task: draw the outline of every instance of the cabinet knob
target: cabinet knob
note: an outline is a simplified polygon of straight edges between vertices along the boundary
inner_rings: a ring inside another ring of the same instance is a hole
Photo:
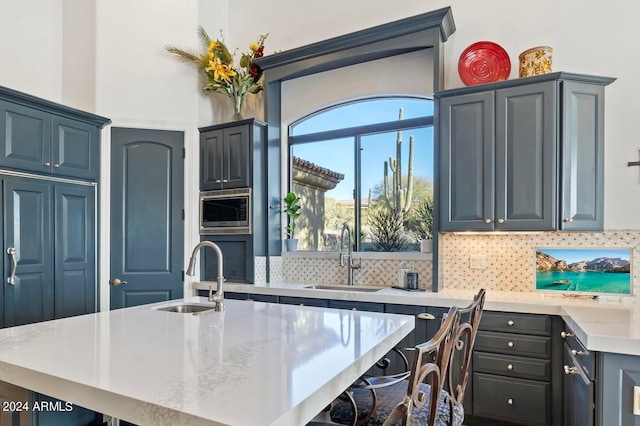
[[[215,183],[220,183],[223,181],[221,179],[217,179],[216,178]]]
[[[487,218],[486,220],[485,218],[485,223],[488,224],[492,223],[492,220]]]
[[[564,365],[564,374],[567,375],[576,374],[576,367],[569,367],[568,365]]]
[[[514,321],[513,320],[509,320],[507,323],[508,326],[512,326],[514,325]]]
[[[510,397],[507,401],[507,404],[511,406],[515,405],[514,404],[514,400],[511,398]]]
[[[582,356],[586,355],[586,352],[582,351],[571,350],[572,355],[575,356]]]
[[[229,181],[227,179],[223,179],[222,181],[223,183],[227,183]]]
[[[353,311],[357,311],[357,308],[354,307],[350,309]]]
[[[504,224],[505,220],[501,218],[499,220],[498,218],[498,223],[502,224],[503,222]]]
[[[566,218],[562,220],[564,221],[562,222],[569,223],[573,221],[573,219],[571,218]]]
[[[53,166],[55,168],[59,168],[60,166],[60,164],[56,163],[54,163]]]
[[[514,347],[514,343],[513,341],[509,341],[507,344],[507,345],[509,348],[513,348]]]
[[[513,370],[514,368],[513,364],[508,364],[507,367],[508,370]]]
[[[432,314],[424,312],[417,315],[417,318],[423,320],[435,320],[435,318]]]
[[[51,163],[49,162],[44,162],[44,166],[46,167],[50,167]]]
[[[565,339],[569,337],[573,337],[574,335],[571,333],[567,333],[569,332],[562,331],[560,334],[563,339]]]

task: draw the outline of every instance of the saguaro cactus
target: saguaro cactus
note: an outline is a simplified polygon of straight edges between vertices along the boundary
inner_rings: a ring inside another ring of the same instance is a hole
[[[413,182],[413,158],[414,138],[410,135],[409,142],[409,152],[407,178],[406,185],[403,186],[402,177],[402,131],[398,131],[396,143],[396,158],[389,157],[389,160],[384,162],[384,178],[383,187],[385,203],[388,209],[397,212],[402,221],[404,216],[410,209],[412,200]],[[403,119],[403,108],[399,109],[399,119]],[[391,169],[392,175],[390,180],[389,169]]]

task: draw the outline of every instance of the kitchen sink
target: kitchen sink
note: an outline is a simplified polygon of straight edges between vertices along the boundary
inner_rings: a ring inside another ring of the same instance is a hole
[[[155,308],[155,309],[164,311],[182,313],[190,313],[194,314],[207,311],[214,309],[214,306],[209,305],[191,304],[180,304],[159,308]]]
[[[325,290],[351,291],[362,292],[375,292],[383,289],[380,287],[353,286],[341,285],[311,285],[304,287],[308,289]]]

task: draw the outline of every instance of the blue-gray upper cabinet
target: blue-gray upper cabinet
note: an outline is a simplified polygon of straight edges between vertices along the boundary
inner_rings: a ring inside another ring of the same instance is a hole
[[[554,73],[545,75],[445,91],[436,93],[437,114],[436,133],[439,141],[440,181],[440,231],[537,230],[600,230],[603,226],[603,197],[604,87],[615,79],[564,73]]]
[[[236,122],[200,128],[200,190],[207,190],[252,187],[252,181],[255,171],[255,167],[261,167],[262,156],[254,156],[254,147],[264,145],[265,135],[265,124],[253,119],[249,119]],[[257,151],[263,151],[260,146]]]
[[[99,127],[95,124],[55,114],[24,104],[0,100],[0,167],[15,169],[59,176],[93,180],[97,180],[99,173]]]

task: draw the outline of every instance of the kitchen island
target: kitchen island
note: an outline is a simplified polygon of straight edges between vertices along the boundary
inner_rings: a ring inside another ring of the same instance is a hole
[[[223,312],[207,311],[198,315],[161,310],[185,301],[174,301],[92,314],[0,330],[0,380],[138,424],[169,425],[304,425],[414,328],[414,319],[410,316],[227,300]],[[188,298],[190,303],[207,304],[206,298]]]

